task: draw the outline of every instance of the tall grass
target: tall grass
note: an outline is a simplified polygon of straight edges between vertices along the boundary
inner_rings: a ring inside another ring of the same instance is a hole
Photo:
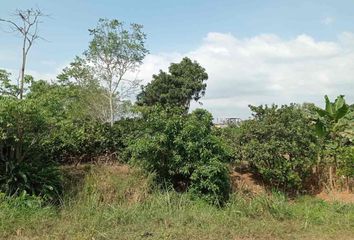
[[[75,195],[71,194],[63,199],[61,206],[45,206],[34,198],[23,196],[19,198],[9,198],[2,196],[0,200],[0,238],[5,239],[244,239],[352,239],[354,227],[354,205],[337,203],[331,204],[309,197],[304,197],[294,200],[290,200],[280,193],[267,194],[254,196],[234,194],[228,204],[222,208],[209,205],[201,200],[195,199],[188,193],[178,193],[166,190],[162,192],[151,187],[151,179],[135,171],[123,171],[119,169],[113,170],[109,167],[97,167],[88,171],[80,188]]]

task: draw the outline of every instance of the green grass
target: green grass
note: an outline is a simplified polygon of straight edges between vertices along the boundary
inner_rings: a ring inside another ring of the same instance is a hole
[[[86,176],[70,178],[66,188],[69,191],[60,206],[41,206],[39,199],[26,197],[12,199],[0,196],[0,239],[146,239],[353,239],[354,233],[354,205],[336,203],[330,204],[311,197],[302,197],[295,200],[289,200],[281,194],[259,195],[261,196],[234,195],[228,205],[222,208],[209,205],[199,200],[195,199],[187,193],[179,194],[172,191],[158,191],[150,189],[152,179],[144,177],[138,172],[127,171],[123,169],[102,166],[93,168],[88,168],[84,171]]]

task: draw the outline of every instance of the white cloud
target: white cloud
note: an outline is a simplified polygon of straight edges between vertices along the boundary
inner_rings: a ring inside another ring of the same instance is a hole
[[[34,77],[34,79],[39,80],[45,80],[49,81],[56,80],[56,75],[57,77],[58,73],[46,72],[48,73],[43,72],[39,72],[34,70],[28,69],[30,70],[26,71],[26,74],[30,75]]]
[[[334,21],[335,19],[331,17],[327,17],[323,18],[321,22],[323,23],[321,24],[327,25],[331,25]]]
[[[327,94],[333,97],[340,94],[345,94],[352,103],[354,99],[354,33],[342,33],[335,42],[317,41],[307,35],[300,35],[295,38],[287,40],[272,34],[263,34],[250,38],[240,39],[230,34],[218,33],[209,33],[198,48],[186,53],[154,54],[147,57],[140,71],[140,77],[144,78],[146,82],[151,80],[152,74],[158,73],[159,69],[167,70],[170,63],[180,61],[184,55],[198,61],[207,70],[209,77],[206,95],[202,100],[204,108],[208,109],[217,117],[240,117],[245,118],[249,116],[247,104],[269,104],[273,103],[282,104],[293,102],[314,102],[323,106],[323,95]],[[192,107],[199,107],[197,103]]]

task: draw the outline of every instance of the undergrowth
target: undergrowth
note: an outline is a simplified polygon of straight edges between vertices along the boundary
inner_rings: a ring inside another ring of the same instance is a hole
[[[291,200],[279,193],[263,194],[255,196],[243,194],[233,194],[229,202],[223,207],[212,206],[204,201],[196,199],[189,193],[178,193],[168,190],[162,191],[152,187],[152,177],[146,177],[141,172],[132,170],[124,166],[96,166],[77,169],[66,169],[68,182],[67,187],[69,193],[61,201],[59,206],[46,205],[38,198],[23,194],[15,198],[0,195],[0,239],[160,239],[313,239],[349,239],[353,236],[354,222],[354,205],[339,203],[329,203],[307,196]],[[72,189],[68,187],[70,181],[76,184],[71,184]]]

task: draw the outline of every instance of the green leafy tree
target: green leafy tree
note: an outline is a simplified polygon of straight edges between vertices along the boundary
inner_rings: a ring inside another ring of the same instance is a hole
[[[92,86],[90,85],[98,86],[98,81],[95,77],[93,73],[92,67],[88,65],[86,60],[77,56],[76,56],[74,60],[69,65],[69,66],[64,68],[62,72],[57,77],[59,81],[60,82],[64,84],[73,83],[74,83],[80,86]]]
[[[17,85],[13,84],[12,83],[10,78],[11,74],[5,70],[0,69],[0,92],[1,96],[6,96],[17,97],[19,92],[19,89]]]
[[[110,113],[109,120],[112,127],[115,119],[114,104],[116,98],[123,99],[131,94],[135,90],[139,83],[139,79],[129,79],[126,74],[135,72],[142,63],[143,60],[148,51],[145,47],[146,34],[142,31],[143,26],[138,24],[131,24],[127,29],[123,23],[115,19],[111,20],[107,19],[100,19],[96,27],[89,30],[93,40],[90,41],[89,48],[85,53],[87,60],[93,67],[95,77],[99,80],[100,84],[106,91],[106,97],[108,101]]]
[[[212,118],[211,114],[204,110],[200,109],[194,111],[188,115],[181,114],[185,111],[180,108],[167,108],[156,105],[142,109],[143,119],[140,135],[133,137],[129,146],[132,162],[141,166],[148,171],[155,173],[157,182],[171,184],[177,191],[184,191],[188,190],[205,199],[212,203],[221,204],[225,202],[228,198],[230,190],[230,186],[228,174],[228,170],[224,162],[229,156],[222,143],[219,138],[212,134]]]
[[[11,73],[10,73],[5,70],[0,69],[0,96],[7,97],[13,97],[17,98],[20,94],[21,90],[22,92],[22,98],[27,92],[27,87],[29,87],[33,81],[33,77],[30,75],[25,75],[24,78],[23,83],[22,90],[15,84],[13,84],[14,81],[9,77],[11,77]]]
[[[56,200],[61,190],[61,180],[59,171],[55,164],[47,159],[47,150],[41,146],[41,140],[49,133],[49,127],[45,120],[45,118],[34,102],[27,100],[21,100],[14,98],[0,98],[0,191],[4,192],[9,195],[17,195],[25,191],[28,193],[42,196],[48,200]]]
[[[186,57],[179,63],[173,63],[169,68],[169,73],[161,71],[158,75],[153,75],[153,80],[144,87],[142,88],[142,92],[137,96],[138,102],[137,100],[138,105],[153,106],[151,105],[159,104],[163,106],[176,107],[180,107],[188,111],[191,100],[198,101],[205,93],[206,85],[205,81],[208,79],[208,75],[203,67],[200,66],[197,62],[193,61]]]
[[[63,69],[62,73],[57,76],[58,80],[61,85],[76,87],[77,92],[80,96],[80,100],[81,108],[86,109],[87,113],[93,118],[103,123],[107,122],[110,116],[110,107],[107,101],[107,90],[100,86],[98,79],[94,76],[92,67],[88,65],[87,61],[79,57],[76,57],[73,62],[71,62],[69,66]],[[120,106],[116,102],[115,98],[115,106]]]
[[[250,107],[253,112],[253,119],[245,121],[241,124],[236,134],[235,142],[232,146],[236,148],[234,152],[238,163],[245,163],[266,182],[271,186],[290,193],[295,193],[304,190],[306,182],[310,176],[312,168],[316,162],[316,147],[317,141],[316,136],[310,126],[310,121],[301,107],[291,104],[290,106],[284,105],[280,107],[273,105],[270,107],[266,106]]]
[[[57,162],[74,163],[94,160],[100,156],[109,160],[115,157],[115,152],[121,147],[119,132],[109,128],[108,123],[103,123],[97,119],[95,114],[92,114],[92,106],[88,105],[88,99],[91,93],[88,94],[87,86],[82,86],[75,84],[64,84],[48,83],[44,81],[35,81],[31,87],[31,92],[25,97],[29,100],[33,101],[40,110],[45,119],[46,123],[50,125],[50,130],[41,140],[40,144],[47,148],[48,158]]]

